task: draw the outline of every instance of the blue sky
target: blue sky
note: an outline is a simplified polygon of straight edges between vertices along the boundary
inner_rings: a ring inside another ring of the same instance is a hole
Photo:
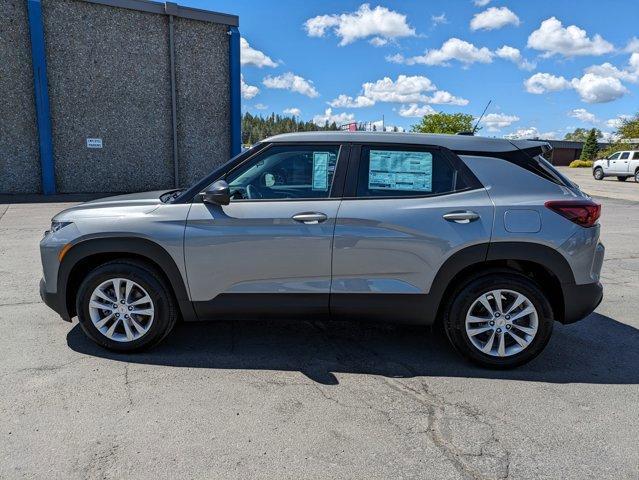
[[[407,128],[419,120],[415,115],[436,111],[480,114],[488,100],[493,100],[481,134],[492,136],[516,135],[560,138],[577,127],[596,127],[607,133],[613,131],[617,117],[639,112],[637,97],[639,87],[639,0],[526,1],[478,0],[356,2],[347,1],[181,0],[180,4],[240,15],[240,32],[250,47],[244,46],[242,71],[245,85],[242,109],[259,114],[281,113],[290,108],[303,119],[377,121],[384,116],[386,124]]]

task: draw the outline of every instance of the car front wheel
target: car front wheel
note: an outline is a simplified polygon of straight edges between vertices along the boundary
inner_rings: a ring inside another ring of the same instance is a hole
[[[604,172],[603,172],[602,168],[598,167],[594,169],[593,173],[593,177],[597,180],[603,180],[604,176]]]
[[[177,311],[173,297],[161,274],[147,264],[131,260],[118,260],[97,267],[88,274],[80,286],[76,301],[76,306],[81,327],[88,336],[98,344],[108,349],[125,352],[137,351],[153,346],[163,339],[172,330],[177,318]]]
[[[444,322],[445,331],[454,348],[464,357],[483,366],[493,368],[512,368],[528,362],[537,356],[546,345],[552,332],[553,324],[552,308],[545,296],[534,282],[524,276],[508,272],[485,275],[470,281],[461,287],[455,294]]]

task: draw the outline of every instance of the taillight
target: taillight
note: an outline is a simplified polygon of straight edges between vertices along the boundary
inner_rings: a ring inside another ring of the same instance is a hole
[[[601,205],[596,203],[591,200],[561,200],[557,201],[549,201],[545,203],[546,207],[561,215],[571,221],[583,227],[591,227],[595,225],[600,216],[601,210]]]

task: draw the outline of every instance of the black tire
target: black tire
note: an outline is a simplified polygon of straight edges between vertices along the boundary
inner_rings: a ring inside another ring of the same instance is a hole
[[[639,170],[638,168],[635,172],[634,177],[635,182],[639,183]]]
[[[109,262],[97,267],[88,274],[80,285],[76,299],[76,309],[81,327],[88,337],[98,344],[110,350],[121,352],[134,352],[143,350],[154,346],[167,336],[173,328],[178,318],[178,313],[173,295],[159,271],[144,262],[123,259]],[[148,331],[139,338],[131,341],[121,342],[109,338],[100,332],[92,322],[89,310],[89,303],[94,289],[104,282],[113,278],[122,278],[132,280],[144,288],[152,300],[154,309],[153,320]]]
[[[593,170],[593,177],[597,180],[603,180],[604,176],[603,168],[597,167]]]
[[[617,176],[617,180],[623,182],[625,182],[626,181],[628,177],[624,176]]]
[[[508,369],[522,365],[532,360],[542,351],[549,341],[553,328],[553,314],[551,305],[537,284],[525,276],[509,271],[494,272],[470,279],[456,290],[445,312],[444,321],[444,329],[449,340],[457,352],[461,354],[464,358],[482,366],[495,369]],[[466,331],[465,326],[466,315],[474,302],[483,294],[496,289],[502,289],[511,290],[526,296],[536,309],[538,317],[537,331],[532,341],[525,349],[510,356],[501,357],[493,356],[482,352],[473,345]]]

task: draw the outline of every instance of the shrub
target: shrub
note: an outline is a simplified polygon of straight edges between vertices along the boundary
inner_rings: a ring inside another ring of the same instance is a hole
[[[569,165],[570,168],[588,168],[592,167],[593,163],[593,161],[589,160],[586,161],[582,160],[573,160]]]

